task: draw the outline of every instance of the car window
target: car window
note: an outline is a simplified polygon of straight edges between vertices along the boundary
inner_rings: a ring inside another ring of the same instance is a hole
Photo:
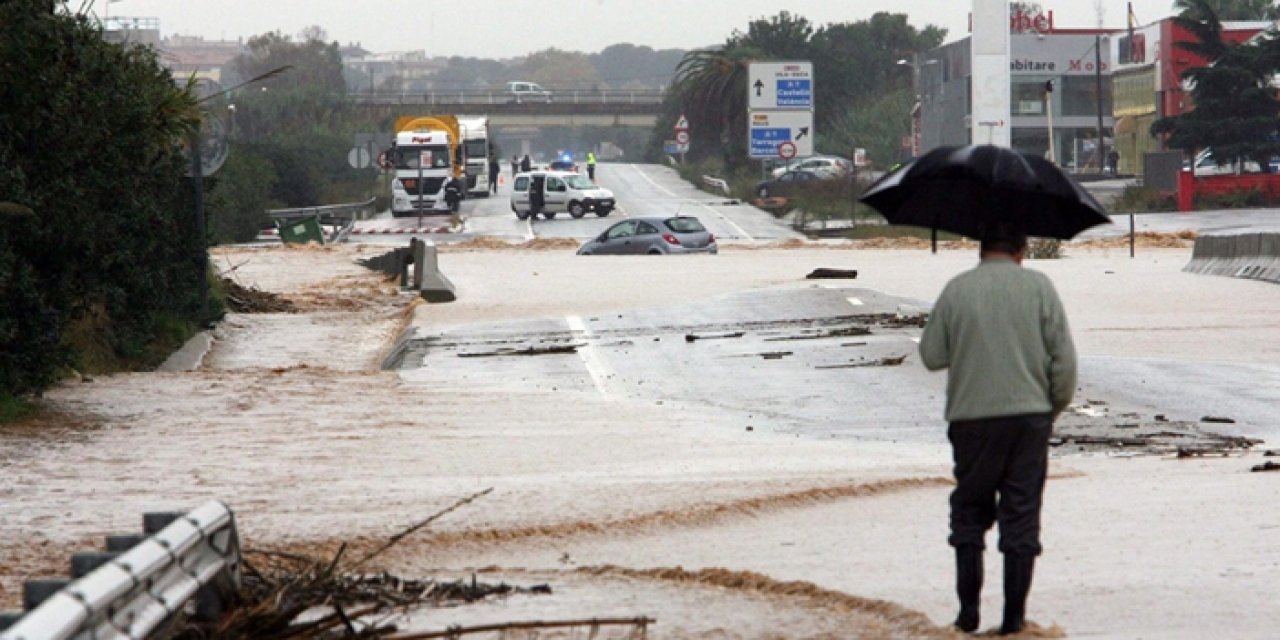
[[[680,233],[700,232],[705,230],[705,228],[696,217],[673,217],[665,220],[664,225],[671,230]]]
[[[660,232],[658,229],[649,223],[641,221],[637,221],[636,226],[636,235],[656,234]]]
[[[610,228],[606,233],[606,238],[611,240],[620,238],[634,236],[636,223],[633,221],[627,221],[618,224]]]
[[[521,176],[516,179],[513,188],[516,191],[526,191],[528,188],[529,178],[526,176]]]
[[[562,192],[566,190],[565,184],[561,179],[554,177],[549,177],[547,183],[547,190],[549,191]]]
[[[788,172],[779,177],[778,182],[787,182],[794,181],[798,174],[793,171],[792,172]]]
[[[569,186],[576,189],[594,189],[595,186],[587,177],[580,174],[574,174],[567,177],[566,181]]]

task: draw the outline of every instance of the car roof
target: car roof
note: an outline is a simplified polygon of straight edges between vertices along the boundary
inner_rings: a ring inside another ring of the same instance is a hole
[[[516,173],[516,177],[518,178],[522,176],[534,176],[534,175],[550,177],[564,177],[574,175],[584,175],[580,172],[575,171],[553,170],[532,170],[534,171]]]
[[[653,223],[660,223],[674,219],[682,219],[680,218],[698,220],[697,216],[687,215],[680,215],[661,216],[642,216],[630,217],[626,220],[622,221],[618,223],[629,221],[643,221]]]

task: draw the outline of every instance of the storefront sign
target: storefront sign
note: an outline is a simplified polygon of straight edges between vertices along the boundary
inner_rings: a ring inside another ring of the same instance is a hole
[[[1020,9],[1011,11],[1009,22],[1011,34],[1035,33],[1044,34],[1052,32],[1053,28],[1053,12],[1032,13]]]

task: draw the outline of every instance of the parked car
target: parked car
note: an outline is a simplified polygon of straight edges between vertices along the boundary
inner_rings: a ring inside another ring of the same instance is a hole
[[[634,254],[651,255],[697,253],[717,254],[718,248],[714,235],[707,230],[695,216],[678,216],[664,217],[638,217],[622,221],[611,226],[598,236],[582,245],[577,251],[577,255],[615,255]]]
[[[781,196],[785,197],[793,195],[798,191],[815,182],[824,179],[818,172],[804,169],[785,172],[775,179],[758,182],[754,189],[754,193],[762,198]]]
[[[852,171],[853,165],[851,161],[835,156],[813,156],[793,163],[776,168],[772,171],[772,176],[777,179],[789,170],[809,170],[827,177],[846,176]]]
[[[585,176],[577,172],[554,171],[535,171],[527,173],[518,173],[512,183],[511,209],[521,221],[539,213],[547,219],[554,218],[557,213],[568,213],[575,218],[581,218],[588,212],[593,212],[600,217],[608,216],[616,204],[614,195],[610,190],[598,187]],[[541,195],[541,206],[535,206],[532,200]]]
[[[506,84],[505,92],[509,95],[511,102],[522,103],[527,101],[552,103],[552,93],[536,83],[521,81],[513,81]]]
[[[1196,154],[1193,164],[1193,171],[1195,176],[1224,175],[1233,175],[1243,173],[1261,173],[1262,169],[1256,161],[1246,160],[1241,163],[1235,162],[1228,162],[1219,166],[1211,148],[1205,148]],[[1272,173],[1280,173],[1280,155],[1272,155],[1269,161],[1267,172]]]

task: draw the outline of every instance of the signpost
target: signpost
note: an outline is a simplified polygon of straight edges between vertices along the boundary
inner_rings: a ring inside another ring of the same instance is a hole
[[[684,156],[688,152],[690,143],[689,126],[686,116],[681,114],[673,128],[675,137],[674,142],[674,152],[681,154],[681,165],[685,160]]]
[[[811,61],[783,61],[779,62],[754,62],[749,65],[748,80],[749,131],[748,136],[749,158],[762,160],[780,158],[784,160],[814,155],[813,140],[814,136],[813,115],[815,87]]]

